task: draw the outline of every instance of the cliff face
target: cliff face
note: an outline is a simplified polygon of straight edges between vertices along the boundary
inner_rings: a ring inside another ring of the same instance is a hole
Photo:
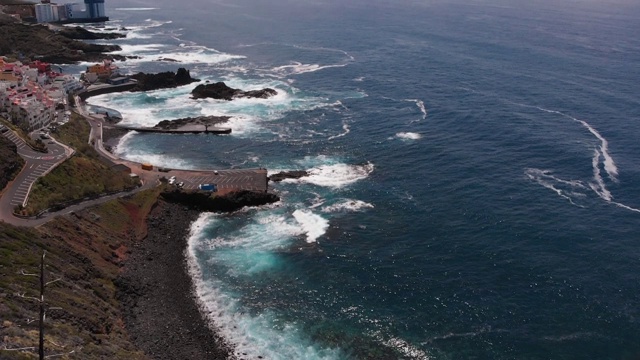
[[[24,161],[17,153],[17,149],[14,143],[3,136],[0,136],[0,190],[4,188],[20,171],[24,165]]]
[[[29,25],[0,19],[0,54],[19,59],[25,58],[36,59],[48,62],[64,64],[85,61],[93,62],[108,59],[123,60],[126,58],[120,55],[104,54],[106,52],[122,50],[116,45],[106,45],[90,44],[68,38],[51,30],[43,25]]]
[[[227,194],[223,196],[217,196],[204,192],[196,192],[182,191],[178,189],[162,193],[162,198],[169,202],[187,205],[190,208],[201,211],[220,212],[233,212],[247,206],[259,206],[274,203],[281,199],[276,195],[270,193],[251,191],[240,191]]]
[[[133,344],[123,322],[121,308],[116,298],[116,280],[131,248],[146,236],[145,218],[157,200],[157,190],[140,193],[128,199],[115,201],[67,216],[57,218],[38,229],[18,228],[0,222],[0,320],[0,338],[7,348],[34,347],[37,355],[38,333],[38,303],[28,297],[39,297],[38,278],[20,273],[38,273],[42,252],[46,250],[45,263],[45,282],[61,279],[45,287],[45,298],[48,309],[45,324],[45,355],[63,354],[74,351],[73,356],[61,358],[102,359],[149,359],[146,355]],[[37,358],[32,351],[0,351],[0,359],[18,359]]]
[[[75,353],[60,358],[99,359],[226,359],[233,350],[218,335],[211,331],[200,315],[198,306],[191,296],[191,281],[185,268],[183,256],[190,223],[197,218],[200,208],[218,211],[231,211],[247,205],[258,205],[277,200],[277,196],[264,193],[242,192],[220,197],[216,200],[203,193],[168,192],[159,196],[161,189],[153,189],[55,219],[38,229],[19,228],[0,222],[0,337],[3,345],[10,349],[35,347],[35,350],[15,351],[0,351],[1,359],[19,359],[36,358],[38,339],[38,303],[31,298],[38,297],[38,277],[21,274],[37,273],[43,250],[45,251],[45,282],[61,279],[45,287],[45,298],[48,308],[45,324],[45,355]]]

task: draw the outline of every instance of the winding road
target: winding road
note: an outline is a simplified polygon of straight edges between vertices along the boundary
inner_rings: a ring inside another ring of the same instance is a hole
[[[16,206],[26,206],[31,189],[37,178],[45,175],[73,154],[74,150],[58,142],[54,139],[47,140],[48,153],[44,153],[38,152],[32,149],[14,132],[10,130],[2,134],[16,145],[18,154],[25,160],[25,165],[21,171],[12,182],[10,182],[4,190],[0,199],[0,219],[6,222],[16,225],[31,225],[30,220],[18,218],[13,215],[13,211]]]
[[[87,120],[91,127],[88,141],[100,155],[112,163],[124,165],[130,168],[131,172],[139,175],[143,186],[131,191],[120,193],[82,202],[59,211],[45,214],[39,218],[23,218],[17,217],[12,213],[16,206],[26,206],[31,189],[37,178],[45,175],[74,154],[74,150],[54,139],[47,140],[48,154],[33,151],[14,131],[7,131],[3,135],[15,143],[18,149],[18,154],[25,160],[26,164],[16,178],[6,186],[0,197],[0,220],[14,225],[31,227],[40,225],[52,219],[58,215],[62,215],[156,186],[161,178],[172,176],[176,177],[175,184],[182,183],[185,189],[197,189],[199,184],[217,184],[218,194],[223,194],[239,190],[267,191],[268,185],[267,170],[262,168],[257,169],[209,170],[195,170],[173,169],[160,172],[156,166],[151,170],[142,170],[142,164],[119,158],[103,148],[102,128],[104,123],[103,119],[88,112],[80,99],[76,97],[77,111]]]

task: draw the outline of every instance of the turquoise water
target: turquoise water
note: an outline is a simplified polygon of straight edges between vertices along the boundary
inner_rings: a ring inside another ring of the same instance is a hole
[[[204,214],[193,226],[187,256],[198,296],[213,323],[243,355],[279,359],[467,359],[632,359],[640,356],[638,222],[640,215],[639,79],[640,41],[636,36],[640,6],[626,1],[583,2],[431,1],[311,1],[264,3],[249,0],[183,3],[141,0],[106,3],[113,27],[129,28],[127,39],[119,40],[124,54],[142,56],[122,65],[123,71],[164,71],[183,66],[201,80],[220,81],[248,90],[271,86],[280,92],[274,99],[229,101],[191,100],[188,94],[196,85],[141,94],[113,94],[89,99],[92,104],[120,111],[126,124],[147,126],[164,119],[201,115],[228,115],[234,132],[229,136],[128,134],[116,149],[121,156],[158,165],[192,168],[265,167],[271,171],[307,169],[312,176],[271,186],[283,200],[274,206],[227,215]],[[161,58],[173,58],[181,63],[156,61]]]

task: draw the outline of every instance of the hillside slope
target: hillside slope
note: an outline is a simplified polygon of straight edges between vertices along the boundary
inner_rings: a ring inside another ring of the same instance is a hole
[[[139,193],[131,198],[113,201],[97,207],[64,217],[60,217],[38,229],[19,228],[0,222],[0,313],[0,359],[26,359],[37,358],[37,350],[9,351],[1,349],[28,348],[38,345],[38,302],[27,297],[38,296],[38,277],[21,275],[23,273],[37,273],[42,252],[46,250],[45,263],[46,281],[61,280],[47,286],[45,296],[49,307],[55,308],[48,311],[45,323],[45,346],[47,355],[73,353],[59,358],[104,359],[148,359],[142,351],[137,350],[124,326],[121,309],[116,297],[116,282],[129,249],[146,236],[145,218],[156,202],[159,189]]]
[[[0,191],[18,174],[24,165],[24,161],[17,153],[17,149],[14,143],[3,136],[0,136]]]

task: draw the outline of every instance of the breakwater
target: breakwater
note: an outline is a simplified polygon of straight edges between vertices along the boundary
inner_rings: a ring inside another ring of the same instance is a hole
[[[80,99],[85,100],[90,97],[95,96],[101,95],[109,93],[128,91],[134,88],[137,84],[137,82],[132,80],[126,83],[117,85],[104,84],[102,85],[93,85],[81,92],[77,94]]]
[[[166,129],[153,127],[149,128],[141,127],[135,127],[115,125],[118,128],[140,132],[155,133],[180,134],[198,134],[202,133],[207,134],[229,134],[232,132],[232,128],[220,127],[206,127],[203,125],[194,125],[186,126],[182,128],[172,129]]]

